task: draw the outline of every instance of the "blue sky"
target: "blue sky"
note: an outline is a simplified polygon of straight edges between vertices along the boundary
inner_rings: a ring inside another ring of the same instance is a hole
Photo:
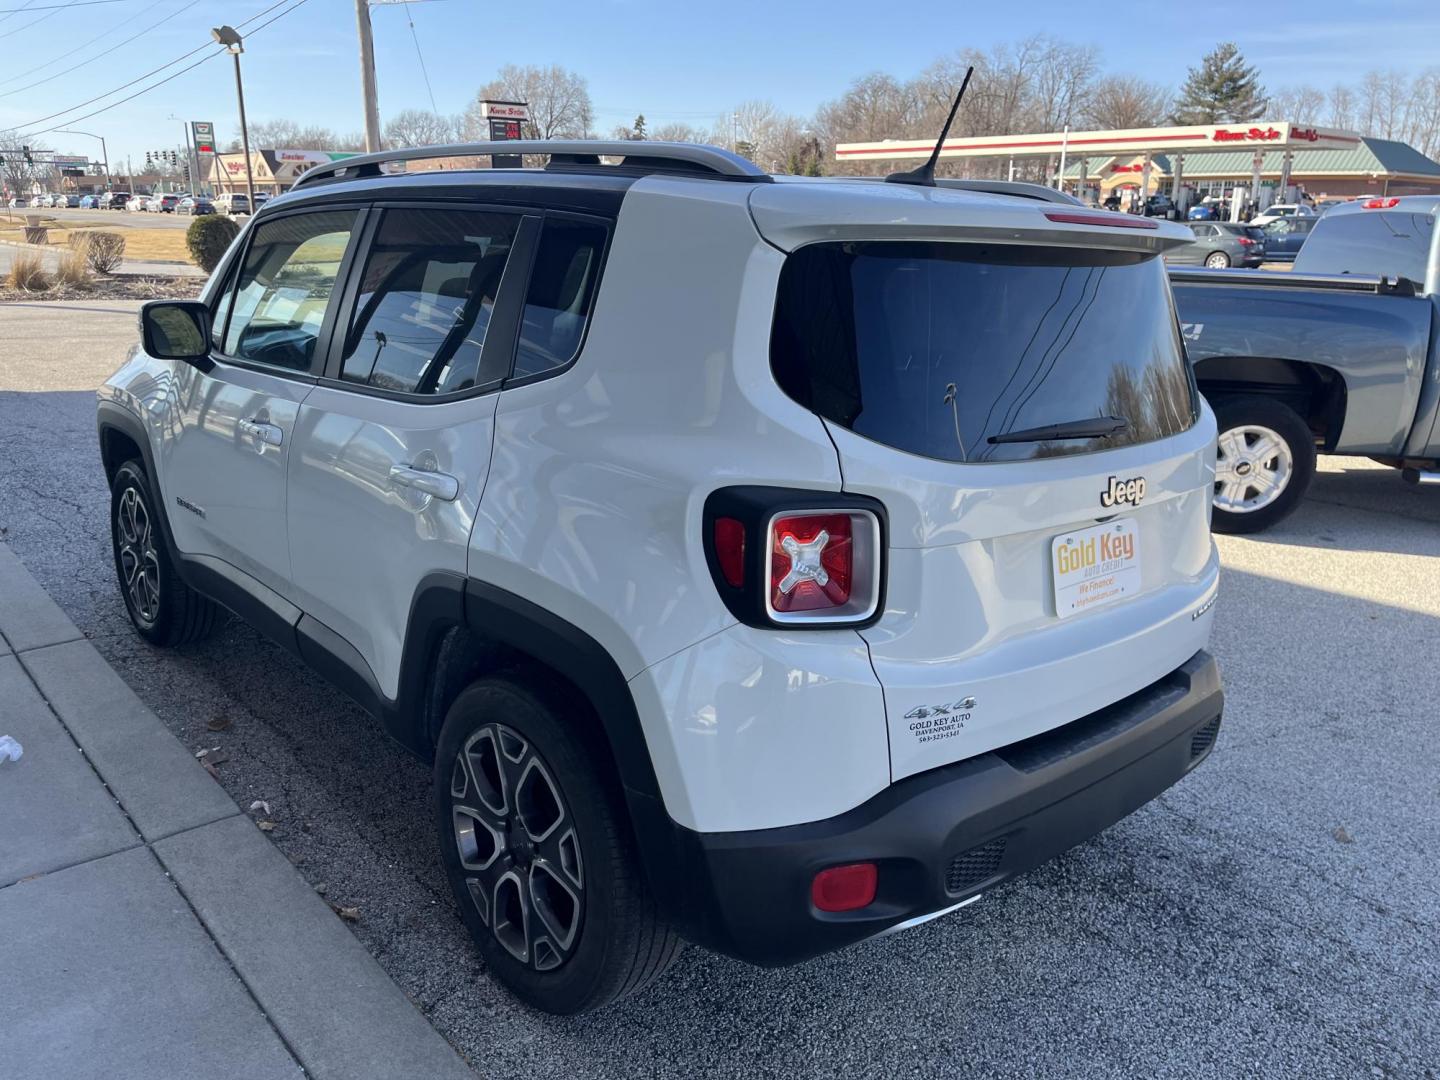
[[[1271,88],[1304,81],[1325,88],[1337,81],[1357,81],[1370,68],[1397,68],[1413,73],[1436,63],[1440,5],[1431,0],[1310,0],[1279,15],[1272,6],[1253,3],[1060,4],[1045,0],[1009,5],[910,0],[902,4],[748,2],[702,3],[607,0],[481,4],[478,0],[432,0],[409,7],[440,112],[459,112],[504,63],[558,63],[587,76],[602,133],[642,111],[653,126],[676,119],[704,127],[743,99],[767,98],[786,111],[804,114],[841,93],[853,77],[878,69],[908,78],[940,55],[967,46],[987,47],[1039,32],[1101,47],[1104,68],[1176,85],[1204,51],[1223,38],[1234,38]],[[27,124],[118,86],[207,41],[209,26],[253,17],[275,0],[116,0],[62,10],[6,14],[27,0],[0,0],[0,129]],[[244,64],[248,112],[252,121],[282,117],[354,132],[362,127],[354,13],[352,0],[311,0],[247,40]],[[214,120],[222,143],[237,131],[233,77],[228,58],[208,61],[144,96],[82,121],[61,115],[38,126],[71,125],[106,136],[112,161],[179,142],[180,124],[169,116]],[[374,13],[381,120],[402,108],[429,106],[404,7],[381,6]],[[164,19],[164,23],[95,63],[71,71],[68,67]],[[43,135],[56,150],[84,153],[97,144],[80,136]],[[93,45],[21,79],[14,77],[102,34]],[[115,100],[107,97],[79,111],[88,112]],[[61,77],[28,89],[26,85],[58,73]],[[30,0],[32,8],[67,0]]]

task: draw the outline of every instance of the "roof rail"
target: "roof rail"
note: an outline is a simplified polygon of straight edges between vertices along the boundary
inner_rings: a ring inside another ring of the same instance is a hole
[[[385,175],[383,166],[393,163],[457,157],[538,154],[550,156],[549,168],[594,170],[617,167],[602,165],[601,157],[623,158],[620,166],[658,172],[668,172],[745,182],[771,182],[773,178],[747,159],[719,147],[689,143],[636,140],[549,140],[527,139],[413,147],[360,155],[317,166],[301,174],[292,185],[292,190],[324,180],[344,180]]]

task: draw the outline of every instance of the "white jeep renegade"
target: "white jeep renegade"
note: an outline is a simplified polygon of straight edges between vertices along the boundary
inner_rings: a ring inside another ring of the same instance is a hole
[[[99,392],[99,439],[113,494],[114,557],[126,605],[139,634],[161,646],[202,636],[221,604],[318,668],[433,766],[439,847],[462,914],[492,972],[527,1002],[558,1013],[593,1008],[654,980],[687,940],[760,965],[790,964],[942,913],[1088,838],[1168,788],[1208,753],[1220,724],[1223,694],[1207,645],[1218,565],[1209,530],[1216,425],[1187,368],[1160,252],[1189,237],[1179,226],[1085,209],[1043,193],[769,176],[722,150],[677,144],[495,143],[374,155],[315,169],[248,223],[197,302],[153,302],[141,313],[142,344]],[[522,151],[550,156],[545,168],[395,172],[388,161]]]

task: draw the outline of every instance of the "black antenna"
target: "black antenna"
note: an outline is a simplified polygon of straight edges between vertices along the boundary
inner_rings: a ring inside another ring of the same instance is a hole
[[[934,173],[943,146],[974,71],[974,66],[969,66],[963,81],[930,158],[921,166],[913,170],[891,174],[884,178],[886,182],[927,186],[935,186]]]

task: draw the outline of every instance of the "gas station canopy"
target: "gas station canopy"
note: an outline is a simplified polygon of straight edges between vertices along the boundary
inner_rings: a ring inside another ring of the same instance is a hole
[[[1244,149],[1284,150],[1349,149],[1361,142],[1358,133],[1281,121],[1244,124],[1217,124],[1141,129],[1057,132],[1003,136],[983,136],[946,139],[940,158],[1051,157],[1063,154],[1071,158],[1164,152],[1171,154]],[[928,158],[935,142],[915,139],[875,142],[838,144],[834,153],[837,161],[885,161]]]

